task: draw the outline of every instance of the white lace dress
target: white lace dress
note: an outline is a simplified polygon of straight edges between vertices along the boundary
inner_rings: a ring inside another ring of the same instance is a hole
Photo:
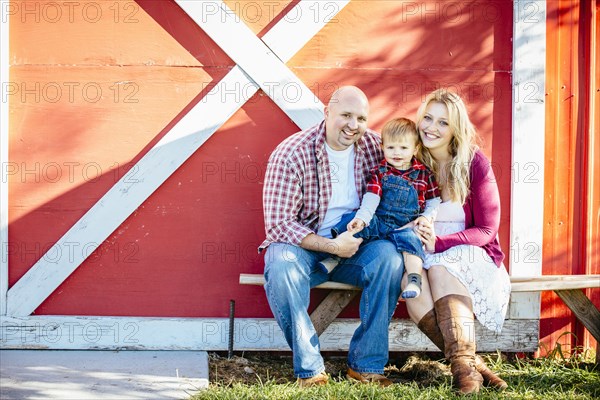
[[[471,295],[474,314],[481,324],[488,329],[499,334],[502,328],[508,306],[511,286],[509,276],[503,264],[499,269],[482,247],[471,245],[459,245],[440,253],[427,254],[423,267],[427,269],[436,265],[442,265],[454,276],[463,283]],[[440,206],[434,226],[436,236],[441,236],[465,230],[465,215],[462,206],[455,202],[443,202]]]

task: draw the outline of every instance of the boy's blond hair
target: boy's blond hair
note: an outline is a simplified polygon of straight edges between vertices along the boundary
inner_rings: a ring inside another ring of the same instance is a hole
[[[411,138],[415,141],[415,145],[420,145],[420,137],[417,130],[416,125],[413,121],[407,118],[400,117],[402,118],[396,118],[389,121],[383,126],[382,131],[382,143],[390,142],[394,142],[399,140],[403,138]]]

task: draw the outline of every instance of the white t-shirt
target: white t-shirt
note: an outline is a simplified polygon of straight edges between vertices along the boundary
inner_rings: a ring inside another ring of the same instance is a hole
[[[341,219],[342,215],[358,208],[360,204],[360,200],[356,188],[354,172],[355,152],[353,144],[347,149],[340,151],[334,150],[325,143],[325,147],[329,158],[332,190],[332,194],[324,220],[317,234],[324,237],[331,238],[331,228],[335,226]]]

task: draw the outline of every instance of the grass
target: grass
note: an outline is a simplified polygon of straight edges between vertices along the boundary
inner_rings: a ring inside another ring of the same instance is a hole
[[[371,384],[367,385],[355,384],[345,380],[343,370],[338,367],[343,362],[342,358],[327,360],[327,370],[332,374],[332,378],[327,386],[300,389],[294,382],[289,357],[274,356],[257,362],[249,355],[245,362],[231,361],[235,364],[243,364],[247,375],[253,375],[253,380],[241,381],[225,373],[223,366],[220,378],[219,371],[211,368],[211,383],[208,388],[193,395],[192,400],[214,399],[234,400],[249,399],[328,399],[332,400],[375,399],[445,399],[462,398],[456,395],[451,385],[451,377],[447,365],[425,358],[409,357],[399,369],[392,361],[386,371],[387,376],[396,383],[386,389]],[[507,381],[509,388],[501,393],[484,387],[478,395],[470,398],[485,399],[533,399],[554,400],[577,399],[600,399],[600,372],[589,352],[580,352],[566,357],[560,352],[550,352],[548,357],[534,359],[530,358],[509,360],[493,355],[486,360],[491,368]],[[222,358],[220,363],[214,363],[224,366]]]

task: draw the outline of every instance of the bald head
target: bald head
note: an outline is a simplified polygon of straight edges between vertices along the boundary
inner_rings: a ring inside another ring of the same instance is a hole
[[[367,129],[367,122],[369,110],[368,100],[363,91],[354,86],[343,86],[333,93],[327,107],[325,107],[325,118],[326,140],[328,145],[333,149],[339,151],[345,150],[361,138]]]
[[[329,102],[328,106],[330,107],[334,104],[339,102],[348,97],[353,98],[362,102],[366,105],[368,110],[368,100],[366,94],[362,90],[355,86],[342,86],[335,91],[332,95]]]

